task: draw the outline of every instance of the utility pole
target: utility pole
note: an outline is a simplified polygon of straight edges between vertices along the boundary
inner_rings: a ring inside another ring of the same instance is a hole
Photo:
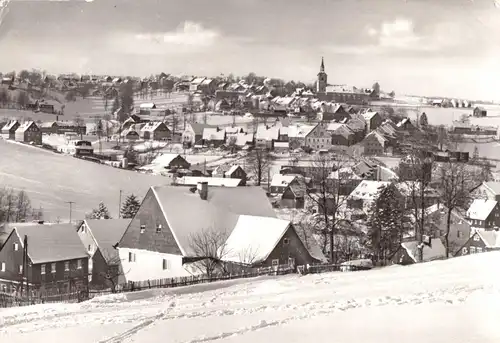
[[[69,202],[65,202],[69,204],[69,223],[73,222],[72,221],[72,205],[76,202],[71,201],[67,201]]]
[[[121,216],[121,202],[122,194],[122,190],[119,190],[119,200],[118,213],[118,217],[120,220]]]
[[[23,279],[26,278],[26,297],[29,301],[29,275],[28,271],[29,265],[28,246],[28,237],[26,234],[24,237],[24,252],[23,250],[24,255],[23,259],[25,262],[24,261],[23,272]]]

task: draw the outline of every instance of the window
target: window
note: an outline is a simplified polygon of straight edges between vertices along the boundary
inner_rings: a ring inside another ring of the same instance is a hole
[[[289,245],[290,241],[289,238],[284,238],[283,243],[285,245]]]
[[[146,228],[147,227],[143,224],[141,224],[140,228],[140,232],[141,234],[145,232]]]
[[[162,264],[163,270],[165,270],[169,269],[169,263],[168,263],[169,261],[167,259],[163,259]]]
[[[64,264],[64,269],[65,271],[69,271],[70,267],[69,269],[70,266],[69,261],[66,261]]]
[[[457,238],[461,238],[463,235],[461,231],[457,231]]]
[[[88,251],[90,254],[91,250],[92,252],[91,245],[88,245]]]
[[[475,241],[480,241],[480,238],[478,234],[476,234],[473,239]]]
[[[0,270],[1,272],[5,272],[6,270],[6,263],[4,262],[2,262],[0,268],[1,266]]]
[[[19,274],[23,274],[23,265],[19,265],[19,266],[18,270]]]
[[[135,253],[129,252],[129,262],[135,262],[136,260],[136,258]]]
[[[2,292],[6,293],[7,291],[7,287],[4,283],[2,286]]]
[[[279,265],[279,259],[273,259],[272,262],[272,266],[274,267]]]
[[[46,274],[46,266],[47,265],[43,264],[41,266],[41,273],[42,275]]]
[[[467,247],[463,247],[465,248],[462,248],[462,255],[467,255],[468,254],[468,250]]]
[[[162,224],[157,224],[156,231],[158,233],[160,233],[162,229]]]
[[[475,254],[476,252],[476,251],[475,247],[470,247],[470,252],[471,254]]]
[[[81,227],[81,230],[84,234],[86,231],[86,227],[84,223]]]
[[[51,273],[56,273],[56,263],[51,263]]]
[[[77,269],[82,269],[82,261],[83,260],[79,259],[77,261]]]
[[[295,259],[291,257],[289,257],[288,260],[288,265],[290,266],[294,266],[295,264]]]
[[[14,243],[14,251],[18,251],[19,250],[19,246],[18,243]]]
[[[476,250],[477,253],[482,253],[483,252],[482,249],[483,248],[477,247]]]

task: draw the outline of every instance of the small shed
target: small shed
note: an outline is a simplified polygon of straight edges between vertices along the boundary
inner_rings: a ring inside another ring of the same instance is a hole
[[[480,107],[478,106],[474,108],[473,112],[473,116],[476,117],[486,117],[487,115],[487,111],[484,107]]]
[[[2,128],[1,133],[2,138],[14,140],[15,138],[15,133],[18,128],[19,128],[20,124],[17,120],[11,120],[5,124]]]

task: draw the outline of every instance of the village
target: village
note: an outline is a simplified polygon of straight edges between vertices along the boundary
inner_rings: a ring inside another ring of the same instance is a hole
[[[271,78],[222,82],[203,77],[177,80],[163,73],[156,79],[133,80],[129,78],[65,75],[40,79],[38,84],[11,76],[4,76],[1,83],[10,90],[21,90],[22,99],[9,104],[25,116],[5,118],[1,126],[1,138],[8,144],[19,144],[128,171],[162,176],[163,183],[150,185],[148,192],[125,199],[118,218],[112,218],[104,202],[83,217],[65,219],[30,215],[24,197],[29,197],[30,189],[19,193],[14,204],[10,193],[0,192],[2,227],[0,231],[0,291],[11,299],[23,296],[50,301],[51,297],[83,292],[85,300],[92,291],[122,291],[153,284],[165,286],[177,279],[250,274],[262,269],[265,273],[371,269],[394,264],[408,265],[499,249],[500,182],[495,179],[492,161],[456,148],[459,143],[469,140],[497,140],[497,127],[471,125],[468,117],[485,118],[488,111],[465,100],[429,100],[428,106],[464,108],[464,115],[450,127],[431,125],[425,112],[418,113],[416,119],[410,118],[405,108],[386,102],[395,95],[382,92],[378,85],[369,89],[328,84],[323,59],[314,86],[275,84]],[[71,119],[68,110],[77,95],[105,105],[104,115],[75,114]],[[66,93],[67,104],[41,97],[49,91]],[[35,119],[41,113],[53,115],[57,120]],[[161,93],[167,101],[161,105],[153,102]],[[39,99],[30,99],[27,94],[39,94]]]

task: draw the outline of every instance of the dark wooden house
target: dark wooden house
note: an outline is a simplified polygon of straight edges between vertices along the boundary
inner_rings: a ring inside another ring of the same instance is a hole
[[[23,223],[18,225],[14,225],[10,234],[0,250],[0,289],[9,292],[17,291],[22,281],[29,284],[30,289],[42,292],[59,293],[66,293],[75,292],[81,289],[86,289],[88,284],[88,255],[72,224],[53,224],[55,225]]]

